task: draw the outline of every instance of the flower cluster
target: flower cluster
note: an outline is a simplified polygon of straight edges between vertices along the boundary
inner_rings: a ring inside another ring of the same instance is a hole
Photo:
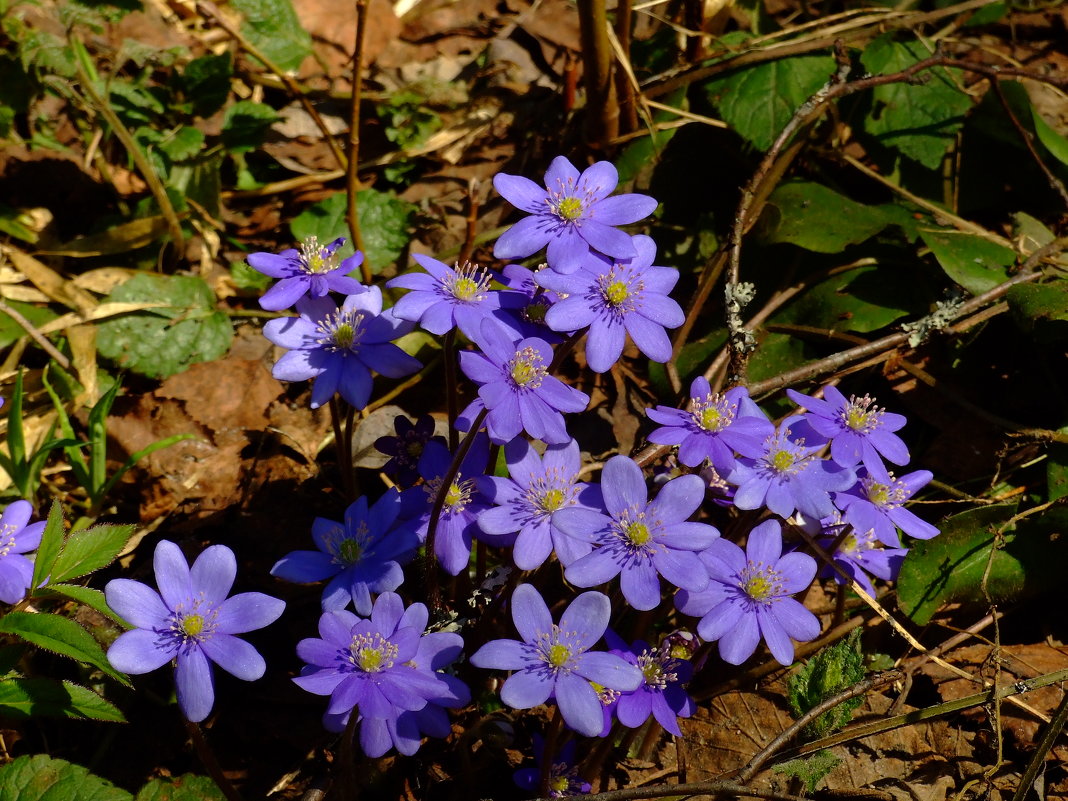
[[[416,752],[423,736],[448,737],[448,710],[468,705],[472,693],[452,668],[466,645],[457,631],[428,630],[428,608],[401,599],[426,589],[405,576],[419,549],[460,587],[481,581],[489,567],[533,572],[483,583],[467,605],[479,615],[479,594],[496,594],[481,625],[467,627],[470,667],[508,672],[499,696],[513,710],[554,703],[565,726],[584,736],[605,736],[616,726],[635,728],[652,721],[676,737],[697,707],[687,691],[699,642],[716,642],[721,660],[741,665],[764,643],[772,658],[788,666],[798,643],[818,638],[822,624],[799,600],[818,575],[873,591],[872,579],[892,580],[905,554],[898,531],[921,539],[938,532],[905,507],[932,475],[921,470],[896,478],[887,466],[907,465],[910,453],[898,434],[906,422],[867,396],[848,398],[832,385],[810,396],[787,391],[798,408],[776,424],[740,385],[717,392],[704,376],[693,379],[684,404],[649,408],[649,442],[678,448],[651,483],[643,465],[622,453],[604,458],[599,477],[588,478],[574,416],[585,412],[591,397],[554,374],[573,346],[585,342],[583,363],[597,374],[614,369],[629,342],[652,361],[667,361],[673,353],[668,331],[684,323],[683,310],[671,296],[680,274],[658,265],[654,239],[618,229],[651,215],[658,203],[643,194],[614,194],[619,176],[607,161],[579,169],[562,156],[552,161],[541,186],[521,176],[498,174],[493,183],[502,197],[525,215],[496,241],[494,256],[503,261],[545,255],[541,266],[446,264],[422,253],[413,257],[420,269],[386,281],[395,303],[387,309],[381,291],[347,276],[363,256],[337,259],[341,242],[249,257],[251,265],[280,280],[261,301],[265,309],[296,305],[297,316],[269,321],[264,335],[286,350],[273,373],[288,382],[312,379],[312,407],[340,398],[356,410],[368,405],[374,373],[397,379],[420,368],[394,341],[417,325],[443,342],[451,444],[436,436],[434,419],[395,418],[396,435],[377,439],[390,489],[352,502],[341,521],[317,517],[310,528],[315,549],[286,553],[270,571],[278,578],[305,584],[324,582],[317,636],[301,640],[296,651],[305,664],[295,682],[308,692],[329,697],[323,720],[332,732],[358,725],[361,747],[370,756]],[[178,628],[166,645],[188,672],[189,652],[208,655],[229,629],[190,632],[174,603],[192,603],[165,594],[153,616],[168,613]],[[547,775],[550,795],[588,792],[573,766],[572,741],[540,767],[516,774],[520,785],[536,790]],[[674,609],[694,619],[688,630],[663,631],[664,615],[635,615],[610,603],[612,595],[637,611]],[[520,639],[486,634],[503,609],[509,614]],[[132,638],[135,669],[162,658]],[[569,599],[548,592],[561,584],[586,590]],[[822,572],[811,551],[829,553]],[[549,607],[565,608],[556,623]]]

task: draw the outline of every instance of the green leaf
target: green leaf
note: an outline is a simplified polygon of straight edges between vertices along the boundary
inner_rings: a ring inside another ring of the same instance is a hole
[[[245,18],[241,32],[279,68],[286,72],[295,73],[305,58],[312,53],[311,37],[302,27],[290,0],[232,0],[231,5],[243,13]]]
[[[1068,333],[1068,280],[1058,279],[1046,284],[1025,283],[1010,287],[1006,298],[1012,315],[1022,330],[1035,334],[1036,339],[1046,342],[1065,339]]]
[[[267,290],[272,282],[272,278],[254,269],[245,262],[232,262],[230,266],[231,276],[235,286],[239,289],[261,293]]]
[[[221,138],[224,147],[232,153],[244,153],[261,145],[271,125],[279,117],[273,108],[265,104],[243,100],[235,103],[227,108],[224,117]]]
[[[47,307],[40,307],[33,304],[11,300],[5,300],[6,304],[14,310],[18,312],[32,325],[37,328],[57,318],[57,314]],[[0,349],[6,348],[21,337],[28,336],[24,328],[6,313],[0,311]],[[1,224],[0,230],[4,230]]]
[[[365,189],[357,193],[357,211],[365,248],[365,256],[375,274],[398,258],[409,240],[408,227],[415,209],[413,205],[397,198],[390,192],[380,192],[373,189]],[[339,237],[349,237],[349,231],[346,219],[347,201],[345,193],[339,192],[307,208],[290,223],[291,234],[300,242],[314,235],[322,243],[330,242]],[[343,258],[353,252],[351,243],[347,241],[339,252]]]
[[[217,55],[205,55],[189,61],[182,73],[180,84],[186,97],[191,101],[193,114],[208,118],[223,106],[230,93],[230,81],[232,73],[232,60],[230,52]]]
[[[167,777],[154,779],[143,786],[133,801],[225,801],[225,796],[213,781],[208,777],[191,774],[185,774],[177,777]]]
[[[72,682],[36,678],[11,678],[0,681],[0,716],[21,719],[37,716],[62,717],[81,719],[90,719],[111,722],[126,722],[120,710],[93,691]]]
[[[129,540],[136,528],[132,525],[101,525],[71,533],[67,538],[62,550],[53,567],[50,582],[63,582],[78,578],[108,565],[115,559]]]
[[[113,668],[107,660],[102,648],[92,636],[76,622],[56,614],[13,611],[0,618],[0,632],[14,635],[36,646],[94,666],[127,686],[129,682],[123,674]]]
[[[1053,156],[1064,165],[1068,165],[1068,140],[1050,126],[1032,104],[1031,109],[1031,115],[1037,137],[1049,152]]]
[[[104,320],[99,323],[97,345],[100,353],[124,367],[153,378],[164,378],[182,371],[193,363],[221,358],[228,351],[233,335],[232,326],[224,313],[215,310],[215,298],[207,284],[201,278],[139,273],[112,291],[106,302],[166,302],[168,306]]]
[[[763,239],[769,243],[790,243],[809,250],[821,253],[837,253],[849,246],[865,241],[893,223],[908,225],[911,216],[907,210],[893,204],[870,206],[858,203],[818,183],[793,182],[779,186],[769,197],[761,218]]]
[[[974,234],[965,233],[952,229],[919,229],[920,237],[931,250],[939,264],[948,277],[973,294],[980,294],[1008,280],[1007,268],[1015,263],[1016,255],[1012,249]]]
[[[787,684],[787,701],[794,716],[798,718],[828,698],[859,682],[865,675],[860,639],[861,629],[855,629],[848,637],[821,650],[810,660],[789,677]],[[849,722],[853,711],[863,703],[863,697],[857,697],[842,703],[819,716],[804,728],[803,733],[807,739],[818,739],[839,729]]]
[[[810,357],[803,341],[795,337],[781,333],[770,333],[761,338],[747,365],[749,379],[754,382],[762,381],[805,363]]]
[[[44,595],[54,595],[79,602],[97,611],[118,623],[125,625],[124,621],[114,612],[107,603],[104,593],[97,589],[86,586],[62,583],[51,583],[47,587],[41,588],[34,592],[35,598]]]
[[[30,756],[21,756],[0,768],[0,798],[16,801],[133,801],[132,795],[80,766],[42,754]]]
[[[958,86],[961,76],[960,70],[936,68],[925,71],[926,82],[915,84],[903,82],[874,87],[872,94],[872,110],[864,122],[865,130],[885,145],[931,169],[937,169],[945,153],[963,124],[964,116],[974,103]],[[930,51],[919,41],[895,42],[892,34],[886,34],[871,42],[861,55],[861,62],[870,73],[877,75],[898,72],[931,55]]]
[[[915,286],[905,281],[891,280],[893,267],[872,265],[830,277],[809,289],[772,318],[772,322],[811,326],[822,329],[866,333],[878,330],[911,313],[925,313],[924,299]]]
[[[808,756],[784,762],[773,766],[774,772],[795,778],[801,781],[804,785],[806,793],[813,794],[821,781],[843,761],[826,748]]]
[[[64,538],[64,525],[62,508],[58,501],[53,501],[39,547],[34,560],[34,568],[31,587],[36,588],[41,586],[48,578],[62,547]]]
[[[1051,443],[1048,448],[1047,473],[1048,501],[1054,501],[1068,496],[1068,444],[1060,443]],[[1068,427],[1062,427],[1059,433],[1068,434]]]
[[[189,160],[199,153],[204,146],[205,136],[203,132],[193,126],[183,126],[168,134],[159,145],[160,150],[166,154],[174,162]]]
[[[704,89],[724,120],[755,147],[762,151],[767,150],[800,106],[829,81],[836,68],[834,59],[829,56],[805,55],[781,59],[750,67],[711,80],[704,85]]]
[[[987,591],[993,601],[1000,602],[1063,583],[1063,565],[1068,557],[1068,542],[1060,533],[1068,522],[1066,514],[1052,512],[1024,519],[1017,527],[1004,531],[995,549],[995,532],[1006,525],[1016,511],[1016,505],[1003,503],[966,511],[943,521],[941,534],[933,539],[915,542],[903,563],[898,580],[898,595],[900,608],[917,624],[925,625],[941,605],[948,602],[987,603],[982,587],[983,576],[990,562]]]

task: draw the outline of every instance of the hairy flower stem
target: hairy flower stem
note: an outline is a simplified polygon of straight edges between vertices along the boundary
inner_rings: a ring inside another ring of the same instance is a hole
[[[444,334],[443,347],[443,355],[445,374],[446,403],[447,407],[449,451],[454,453],[458,444],[458,432],[455,425],[458,416],[457,353],[455,342],[456,336],[454,327]]]
[[[436,531],[448,492],[459,472],[460,466],[470,449],[475,437],[482,427],[488,414],[488,409],[483,409],[475,418],[469,430],[456,451],[435,497],[428,526],[424,558],[427,595],[427,605],[436,613],[440,614],[443,609],[437,570],[435,564],[436,558],[435,553]]]
[[[355,490],[353,476],[351,449],[351,439],[342,423],[340,403],[336,394],[329,401],[331,420],[342,488],[347,503],[355,502]]]
[[[346,170],[346,220],[356,249],[364,252],[365,258],[361,265],[361,274],[363,283],[370,285],[372,281],[372,273],[362,238],[357,207],[357,193],[359,186],[357,170],[360,142],[359,124],[362,82],[362,64],[369,0],[356,0],[355,5],[357,27],[353,55],[353,69]]]
[[[587,95],[587,110],[586,129],[588,142],[595,148],[602,149],[619,133],[619,108],[612,78],[612,54],[607,32],[607,16],[605,0],[579,0],[578,7],[582,56]]]
[[[547,730],[540,768],[539,785],[539,795],[544,798],[549,797],[550,789],[550,781],[552,777],[552,768],[555,759],[559,737],[563,724],[563,718],[560,711],[559,704],[554,709],[552,719]]]
[[[198,723],[185,720],[185,725],[198,756],[209,775],[229,801],[244,801],[243,797],[225,776]]]

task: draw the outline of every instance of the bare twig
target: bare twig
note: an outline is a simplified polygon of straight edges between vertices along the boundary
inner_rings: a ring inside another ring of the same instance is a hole
[[[904,678],[904,672],[898,668],[874,674],[820,702],[810,709],[774,738],[741,769],[737,777],[739,782],[744,784],[749,782],[780,748],[792,739],[806,726],[818,717],[833,708],[853,698],[867,693],[876,688],[899,681]]]
[[[584,76],[587,94],[586,119],[587,138],[594,148],[603,149],[619,132],[619,108],[611,72],[611,48],[608,37],[608,25],[605,0],[579,0],[578,5]]]
[[[71,365],[70,360],[55,347],[37,328],[19,312],[0,299],[0,312],[8,315],[55,361],[65,369],[69,370]]]

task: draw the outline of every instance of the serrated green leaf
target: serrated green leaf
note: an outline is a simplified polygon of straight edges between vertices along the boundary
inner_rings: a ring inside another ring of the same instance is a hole
[[[1011,249],[974,234],[965,233],[952,229],[919,229],[920,237],[931,250],[939,264],[948,277],[973,294],[980,294],[1006,281],[1009,277],[1007,268],[1015,263],[1016,253]]]
[[[271,125],[278,117],[277,112],[266,104],[241,100],[226,108],[221,135],[222,143],[227,150],[235,154],[244,153],[261,145]]]
[[[974,103],[958,86],[961,76],[960,70],[937,68],[924,72],[928,76],[924,83],[895,83],[874,87],[872,94],[872,110],[864,122],[865,130],[887,146],[931,169],[936,169],[963,123],[964,117]],[[900,71],[931,55],[930,51],[919,41],[896,42],[893,34],[885,34],[871,42],[861,56],[862,65],[872,74],[889,74]]]
[[[821,650],[789,677],[787,684],[787,700],[794,716],[800,717],[828,698],[860,681],[865,673],[860,642],[861,629],[855,629],[848,637]],[[852,712],[864,702],[861,696],[842,703],[821,715],[806,726],[803,732],[806,739],[818,739],[839,729],[849,722]]]
[[[892,267],[864,266],[849,272],[833,276],[810,288],[773,317],[771,322],[804,325],[830,330],[843,330],[867,333],[878,330],[911,313],[924,313],[926,306],[925,300],[915,286],[903,281],[891,280]]]
[[[0,798],[16,801],[133,801],[133,796],[104,779],[89,772],[86,768],[42,754],[30,756],[21,756],[0,768]]]
[[[767,150],[803,102],[828,82],[836,67],[833,57],[818,55],[805,55],[781,59],[741,69],[724,77],[712,79],[704,85],[704,90],[718,109],[721,116],[738,133],[761,151]]]
[[[761,233],[765,241],[771,243],[789,243],[818,253],[837,253],[849,246],[863,242],[892,224],[908,225],[910,221],[910,213],[903,208],[892,204],[873,206],[858,203],[818,183],[792,182],[779,186],[769,197],[761,218]]]
[[[185,774],[177,777],[167,777],[154,779],[143,786],[136,796],[134,801],[225,801],[225,796],[213,781],[208,777],[191,774]]]
[[[210,288],[201,278],[139,273],[112,291],[106,300],[110,302],[167,302],[168,306],[104,320],[98,324],[97,346],[100,353],[123,367],[153,378],[164,378],[182,371],[193,363],[221,358],[229,348],[233,335],[231,323],[225,314],[215,310],[215,298]]]
[[[1041,341],[1051,341],[1065,338],[1068,334],[1068,280],[1058,279],[1046,284],[1025,283],[1010,287],[1006,298],[1011,312],[1018,325],[1024,330],[1032,333]]]
[[[31,584],[33,588],[39,587],[47,580],[62,547],[64,538],[64,526],[62,509],[58,501],[53,501],[47,519],[46,525],[34,561],[34,568]]]
[[[312,51],[311,37],[303,28],[290,0],[232,0],[231,5],[243,13],[245,18],[242,31],[250,41],[283,71],[295,73],[304,60]]]
[[[104,593],[97,589],[86,586],[62,583],[51,583],[47,587],[37,590],[34,595],[50,594],[60,596],[83,604],[97,611],[118,623],[126,625],[122,619],[113,611],[107,603]]]
[[[365,256],[375,274],[396,260],[409,240],[408,226],[415,209],[413,205],[399,199],[389,192],[367,189],[357,192],[357,211],[365,248]],[[345,193],[339,192],[306,209],[290,223],[291,234],[300,242],[314,235],[321,242],[330,242],[339,237],[349,237],[349,231],[346,219],[347,201]],[[351,243],[347,242],[338,252],[344,258],[353,252]]]
[[[193,126],[184,126],[164,137],[159,146],[161,151],[165,153],[172,161],[184,161],[192,158],[198,154],[204,146],[205,136],[203,132]]]
[[[17,677],[0,681],[0,716],[21,719],[37,716],[62,717],[81,719],[90,719],[109,722],[125,722],[125,718],[119,709],[89,689],[69,681],[59,681],[47,678],[25,678]]]
[[[111,563],[119,554],[134,532],[135,527],[131,525],[101,525],[71,533],[67,538],[51,572],[50,583],[63,582],[86,575]]]
[[[124,684],[130,684],[125,676],[110,665],[100,645],[87,631],[74,621],[56,614],[13,611],[0,618],[0,632],[14,635],[36,646],[94,666]]]

